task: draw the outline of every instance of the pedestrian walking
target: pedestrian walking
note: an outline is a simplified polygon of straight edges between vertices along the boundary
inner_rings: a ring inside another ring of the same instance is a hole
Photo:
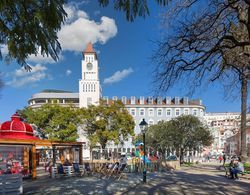
[[[223,167],[225,164],[226,160],[226,156],[223,150],[223,157],[222,155],[223,161]]]
[[[221,164],[222,161],[223,160],[222,155],[219,155],[218,159]]]

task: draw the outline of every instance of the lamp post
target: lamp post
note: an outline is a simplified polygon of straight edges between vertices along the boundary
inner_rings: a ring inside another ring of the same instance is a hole
[[[144,157],[143,161],[144,163],[143,178],[143,182],[146,182],[146,156],[145,158],[146,153],[146,149],[145,144],[146,146],[145,139],[145,135],[148,125],[146,121],[145,120],[144,118],[140,123],[140,125],[139,123],[140,129],[143,134],[143,143]]]

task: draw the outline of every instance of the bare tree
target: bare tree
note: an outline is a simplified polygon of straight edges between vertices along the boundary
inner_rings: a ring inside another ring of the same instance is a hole
[[[250,0],[209,0],[205,1],[191,0],[184,0],[172,7],[172,13],[168,9],[167,21],[172,25],[174,30],[166,35],[159,43],[159,47],[153,58],[157,63],[155,84],[160,91],[165,91],[174,86],[176,82],[185,80],[192,86],[191,90],[195,90],[198,87],[217,80],[223,80],[223,83],[237,90],[237,86],[240,86],[241,92],[241,156],[247,157],[246,138],[246,124],[247,94],[247,88],[250,77],[250,25]]]

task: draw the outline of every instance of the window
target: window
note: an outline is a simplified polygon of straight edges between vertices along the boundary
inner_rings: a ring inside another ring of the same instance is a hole
[[[175,111],[175,116],[179,116],[180,115],[180,111],[181,110],[177,109]]]
[[[193,111],[193,115],[196,116],[197,116],[197,110],[195,108]]]
[[[160,105],[162,104],[162,97],[158,97],[157,100],[157,104]]]
[[[188,105],[188,97],[184,97],[183,99],[183,103],[184,105]]]
[[[169,104],[167,105],[171,104],[171,97],[166,97],[166,104]]]
[[[189,114],[189,110],[187,109],[184,110],[184,115],[188,115]]]
[[[26,171],[32,168],[30,164],[29,163],[31,160],[31,146],[29,145],[13,145],[15,146],[7,145],[2,145],[0,146],[1,162],[1,174],[8,171],[7,168],[11,166],[11,170],[15,172],[15,173],[24,174],[22,175],[28,174],[30,177],[30,173]],[[51,156],[48,157],[51,158]]]
[[[44,99],[38,99],[34,102],[37,104],[42,104],[46,103],[46,100]]]
[[[162,116],[162,109],[157,109],[157,116]]]
[[[93,92],[93,85],[94,84],[90,83],[91,92]]]
[[[204,115],[203,110],[200,110],[200,115],[203,116]]]
[[[250,143],[250,136],[247,136],[247,141],[245,142]]]
[[[154,120],[150,119],[148,123],[149,123],[149,126],[154,125]]]
[[[154,109],[150,108],[148,112],[149,117],[150,116],[154,116]]]
[[[171,109],[167,109],[166,114],[167,116],[171,116]]]
[[[148,97],[148,104],[153,104],[153,98],[152,97]]]
[[[140,116],[144,116],[145,114],[145,109],[141,108],[139,112],[140,114]]]
[[[132,116],[136,116],[136,110],[135,109],[131,109],[130,112],[130,113]]]
[[[175,104],[177,104],[178,106],[179,102],[179,97],[175,97],[174,100]]]

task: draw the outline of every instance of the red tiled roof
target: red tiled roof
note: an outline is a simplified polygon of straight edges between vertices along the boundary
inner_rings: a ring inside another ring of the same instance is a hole
[[[87,45],[85,50],[84,53],[95,53],[94,48],[93,50],[93,46],[91,42],[90,41]]]
[[[91,42],[89,42],[86,47],[85,51],[83,51],[82,55],[83,53],[83,58],[84,56],[84,54],[94,54],[95,58],[96,59],[97,59],[97,55],[94,49],[93,50],[93,46]]]

